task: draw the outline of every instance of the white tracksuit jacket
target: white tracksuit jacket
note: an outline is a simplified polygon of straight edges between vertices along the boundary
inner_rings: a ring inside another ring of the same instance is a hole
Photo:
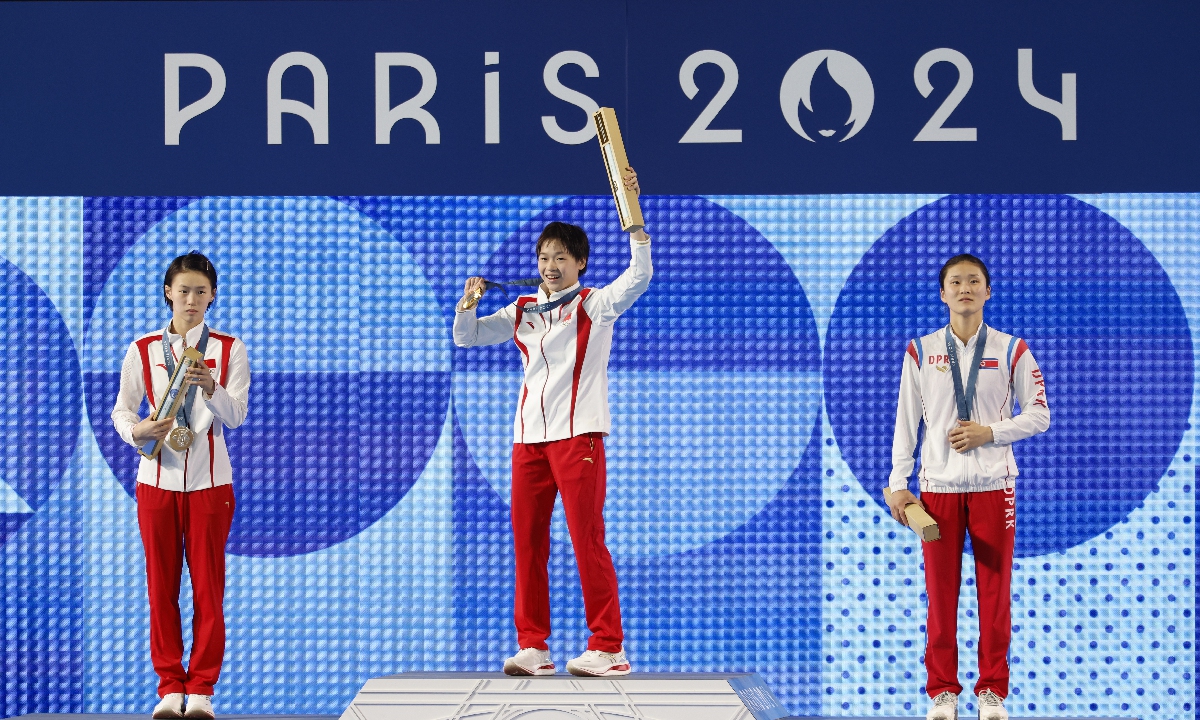
[[[585,289],[574,300],[550,312],[533,315],[523,312],[522,306],[550,302],[574,290],[578,284],[547,296],[540,287],[536,295],[524,296],[486,318],[477,319],[476,309],[456,312],[453,328],[454,343],[461,347],[498,344],[513,339],[520,352],[525,372],[514,422],[514,443],[536,443],[560,440],[588,433],[607,433],[611,430],[607,373],[614,323],[647,289],[653,272],[649,242],[641,244],[631,240],[632,258],[630,266],[612,284],[600,289]]]
[[[198,388],[189,411],[189,423],[196,439],[187,451],[180,453],[165,445],[156,460],[141,457],[136,481],[166,490],[189,492],[232,483],[232,470],[223,430],[240,426],[247,417],[250,372],[246,349],[240,339],[210,329],[205,359],[217,383],[211,398]],[[138,412],[143,399],[148,399],[152,413],[169,383],[162,341],[162,330],[141,336],[130,345],[123,363],[119,393],[111,418],[120,437],[133,447],[141,447],[133,441],[132,429],[141,419]],[[196,347],[204,327],[202,323],[187,332],[187,347]],[[171,333],[169,339],[177,359],[185,348],[182,336]]]
[[[962,493],[1013,489],[1018,470],[1011,444],[1045,431],[1049,427],[1050,417],[1043,375],[1024,341],[989,327],[970,420],[991,427],[995,441],[961,454],[951,448],[947,435],[957,425],[958,412],[947,352],[945,328],[910,342],[903,363],[892,453],[891,491],[907,489],[921,420],[927,429],[921,451],[920,488],[922,492]],[[965,345],[955,336],[964,389],[979,335],[978,331]],[[1014,395],[1020,406],[1020,414],[1013,417]]]

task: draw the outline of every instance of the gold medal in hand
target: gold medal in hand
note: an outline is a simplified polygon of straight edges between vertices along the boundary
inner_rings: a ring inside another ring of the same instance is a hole
[[[475,308],[485,292],[485,288],[481,286],[474,289],[471,294],[463,299],[460,304],[460,308],[465,311]]]

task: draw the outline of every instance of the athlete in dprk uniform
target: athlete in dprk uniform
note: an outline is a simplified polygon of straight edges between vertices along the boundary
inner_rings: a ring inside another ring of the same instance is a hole
[[[1014,484],[1018,471],[1011,444],[1048,430],[1050,420],[1044,378],[1025,341],[984,325],[982,309],[991,296],[990,277],[984,262],[971,255],[957,255],[946,262],[939,273],[940,295],[950,312],[950,325],[910,342],[903,363],[893,447],[889,505],[894,518],[907,525],[902,509],[913,502],[923,506],[938,524],[942,539],[923,543],[928,608],[926,653],[927,691],[933,702],[927,720],[957,720],[958,695],[964,689],[958,681],[957,616],[965,533],[970,534],[975,561],[979,614],[978,680],[975,685],[980,720],[1008,720],[1003,701],[1009,690],[1008,652],[1011,635],[1011,575],[1016,523]],[[919,472],[920,500],[908,490],[920,422],[926,425]],[[1013,416],[1014,399],[1019,402],[1021,414]]]
[[[515,341],[525,371],[517,402],[512,459],[511,515],[516,561],[514,616],[520,650],[503,664],[509,675],[544,676],[556,673],[547,645],[551,624],[547,564],[551,546],[550,523],[556,495],[560,492],[581,581],[587,623],[591,634],[587,651],[567,663],[568,672],[582,676],[613,676],[629,674],[631,666],[623,650],[623,636],[616,573],[606,544],[603,511],[606,483],[604,438],[610,431],[607,370],[614,324],[648,287],[652,274],[650,239],[642,229],[631,233],[631,264],[611,285],[598,289],[582,287],[578,279],[587,269],[589,247],[586,233],[577,226],[552,221],[539,236],[536,249],[541,284],[535,295],[523,296],[492,315],[478,320],[474,304],[466,301],[485,288],[483,278],[468,278],[455,317],[452,335],[457,346],[467,347]],[[627,168],[626,187],[640,194],[636,174]]]

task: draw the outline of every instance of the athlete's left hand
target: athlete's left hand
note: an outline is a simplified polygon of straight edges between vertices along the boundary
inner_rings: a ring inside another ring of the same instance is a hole
[[[627,166],[623,175],[625,189],[634,192],[636,196],[640,196],[640,186],[638,181],[636,172],[632,168]]]
[[[964,453],[994,441],[993,430],[988,425],[981,425],[971,421],[958,420],[958,426],[951,430],[948,437],[953,449],[960,453]]]
[[[199,386],[206,393],[211,395],[215,389],[215,381],[212,375],[209,367],[205,364],[193,364],[185,376],[185,387],[193,385]]]

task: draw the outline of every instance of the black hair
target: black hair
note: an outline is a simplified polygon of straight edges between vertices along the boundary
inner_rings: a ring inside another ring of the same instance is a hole
[[[164,285],[163,296],[168,308],[172,307],[170,299],[166,296],[166,287],[170,286],[177,275],[182,272],[195,272],[205,275],[208,279],[214,292],[217,288],[218,277],[214,266],[206,256],[196,251],[192,251],[186,254],[176,257],[169,265],[166,271],[163,284]],[[209,302],[208,308],[215,302],[215,298]]]
[[[584,268],[580,270],[580,277],[586,272],[590,249],[587,235],[581,227],[564,222],[554,221],[545,226],[536,243],[535,253],[539,255],[544,245],[549,241],[556,240],[561,243],[566,252],[575,259],[585,263]]]
[[[944,288],[944,281],[949,269],[953,266],[962,263],[969,263],[977,266],[983,272],[986,287],[990,288],[990,274],[984,262],[979,258],[971,254],[964,253],[955,256],[946,261],[939,273],[939,288]]]

